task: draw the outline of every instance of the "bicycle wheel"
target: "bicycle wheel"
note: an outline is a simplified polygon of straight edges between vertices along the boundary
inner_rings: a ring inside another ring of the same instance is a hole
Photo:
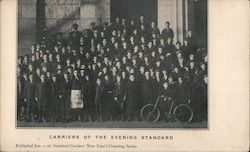
[[[193,118],[193,110],[186,104],[181,104],[177,106],[176,106],[173,113],[175,117],[175,120],[179,122],[190,122]]]
[[[155,109],[155,106],[152,104],[148,104],[144,106],[141,110],[141,116],[142,120],[150,121],[151,122],[155,122],[159,119],[160,115],[160,111],[159,108],[156,107]]]

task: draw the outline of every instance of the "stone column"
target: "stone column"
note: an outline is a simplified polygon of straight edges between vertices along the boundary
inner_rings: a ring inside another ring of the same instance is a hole
[[[189,19],[189,15],[188,17],[189,12],[188,9],[189,5],[188,2],[189,4],[188,0],[184,0],[185,2],[184,1],[185,9],[185,13],[184,11],[185,17],[185,24],[184,22],[185,26],[185,33],[186,32],[189,30],[189,21],[188,23]],[[186,33],[184,35],[185,37],[186,35]]]
[[[161,31],[164,28],[166,20],[170,22],[170,25],[173,30],[175,34],[174,40],[174,44],[177,41],[183,42],[184,30],[184,19],[183,14],[184,16],[183,9],[183,0],[158,0],[158,25]]]
[[[30,54],[31,52],[30,48],[32,44],[34,44],[36,41],[36,6],[37,0],[19,0],[18,3],[18,50],[18,55],[21,55]]]
[[[177,29],[176,33],[177,41],[178,41],[182,43],[184,38],[185,32],[184,21],[185,23],[184,16],[184,1],[182,0],[177,0],[177,12],[176,10],[177,14],[176,16],[177,18]]]

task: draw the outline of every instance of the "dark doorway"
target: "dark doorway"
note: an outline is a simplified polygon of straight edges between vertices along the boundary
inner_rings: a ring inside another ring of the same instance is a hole
[[[36,26],[37,32],[36,30],[37,41],[39,44],[42,40],[42,38],[44,35],[45,37],[44,32],[46,28],[45,15],[45,0],[37,0],[37,11],[36,9],[37,13],[36,22],[37,28]]]
[[[203,47],[207,47],[207,0],[199,0],[194,2],[194,20],[193,30],[197,39],[198,46]]]
[[[116,17],[123,18],[127,18],[125,19],[129,20],[133,19],[138,20],[141,15],[145,16],[145,19],[148,21],[157,21],[157,0],[111,0],[111,21],[114,21]]]

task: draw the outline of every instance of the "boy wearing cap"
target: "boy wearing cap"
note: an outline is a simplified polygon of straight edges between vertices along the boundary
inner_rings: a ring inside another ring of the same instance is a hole
[[[69,43],[73,49],[75,49],[79,48],[80,44],[81,32],[78,31],[78,29],[79,25],[75,23],[72,25],[73,31],[69,33]]]

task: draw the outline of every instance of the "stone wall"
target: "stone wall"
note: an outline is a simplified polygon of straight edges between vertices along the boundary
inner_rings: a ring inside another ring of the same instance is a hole
[[[89,28],[89,26],[91,22],[95,22],[99,19],[102,19],[103,22],[110,22],[110,0],[82,0],[82,2],[80,10],[80,29],[82,30],[86,28]]]
[[[94,21],[95,23],[98,19],[102,19],[103,23],[105,21],[110,22],[110,0],[45,0],[45,23],[47,27],[49,35],[58,32],[63,32],[67,37],[67,33],[72,30],[72,24],[75,23],[79,24],[79,30],[82,30],[86,28],[89,28],[90,22]],[[36,42],[36,23],[37,0],[19,0],[18,5],[18,15],[19,43],[18,43],[20,51],[18,51],[20,55],[29,54],[31,45]]]
[[[79,0],[45,0],[45,22],[49,33],[55,33],[60,31],[63,32],[67,32],[71,30],[71,27],[73,23],[75,23],[79,24],[80,20],[80,11],[81,1]]]
[[[104,21],[109,21],[110,19],[110,0],[46,0],[45,4],[45,15],[47,27],[50,32],[50,33],[61,32],[66,32],[66,33],[72,30],[72,24],[75,23],[79,24],[79,30],[82,30],[86,28],[89,28],[90,22],[95,22],[99,19],[102,19]]]
[[[30,52],[30,47],[36,40],[36,0],[19,0],[18,3],[18,41],[19,39],[18,46],[18,55],[29,54]]]

